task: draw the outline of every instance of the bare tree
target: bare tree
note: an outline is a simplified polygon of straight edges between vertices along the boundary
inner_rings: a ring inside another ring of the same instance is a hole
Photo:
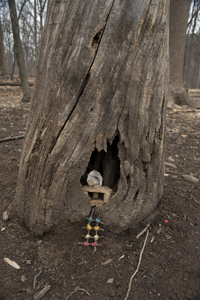
[[[186,34],[191,0],[171,0],[170,5],[170,33],[169,37],[170,53],[170,74],[168,104],[170,107],[175,103],[181,105],[187,105],[195,107],[199,107],[199,104],[193,101],[189,96],[185,87],[183,78],[184,74],[185,51],[186,45]]]
[[[39,8],[40,24],[40,31],[42,37],[43,27],[43,23],[44,15],[46,4],[46,0],[39,0]]]
[[[35,50],[35,55],[37,61],[38,51],[37,36],[37,2],[38,1],[34,0],[34,34]]]
[[[33,1],[27,0],[17,0],[16,3],[16,8],[21,42],[24,54],[25,65],[29,75],[35,75],[37,55],[39,49],[44,22],[46,14],[46,0],[37,0]],[[0,17],[2,22],[2,26],[4,38],[5,60],[6,68],[9,74],[11,74],[13,69],[16,75],[18,72],[17,63],[15,68],[13,68],[14,55],[13,48],[14,50],[14,41],[12,35],[12,31],[10,19],[9,15],[9,8],[6,0],[0,11]]]
[[[186,85],[187,88],[200,88],[200,37],[199,33],[196,33],[192,34],[188,34],[187,37],[187,41],[186,54],[185,61],[184,78]]]
[[[15,0],[8,0],[12,25],[12,28],[14,40],[14,49],[18,66],[19,70],[19,73],[22,86],[23,95],[22,102],[26,102],[30,101],[31,97],[31,92],[28,81],[27,76],[27,72],[26,70],[24,58],[22,46],[19,31],[19,27],[17,15],[16,11]]]
[[[42,234],[53,225],[64,219],[75,219],[80,216],[87,217],[91,208],[90,200],[81,186],[86,184],[86,174],[94,169],[100,172],[104,178],[103,185],[108,186],[113,192],[110,201],[102,206],[102,220],[112,229],[119,232],[141,221],[154,211],[163,191],[164,168],[163,157],[165,122],[165,114],[168,71],[168,60],[169,0],[163,0],[125,0],[96,0],[55,1],[51,0],[48,4],[47,20],[44,30],[38,64],[34,91],[20,167],[16,198],[16,208],[20,217],[35,234]]]
[[[7,73],[10,74],[12,69],[13,63],[13,38],[11,24],[9,13],[9,9],[7,5],[2,6],[0,12],[1,18],[1,22],[4,39],[4,54]]]
[[[200,88],[200,33],[199,29],[200,7],[200,2],[196,0],[193,0],[188,23],[187,33],[186,52],[185,59],[184,78],[186,85],[186,87],[191,88]]]
[[[1,21],[1,17],[0,20],[0,75],[5,75],[6,73],[5,60],[4,55],[4,51],[3,36]]]

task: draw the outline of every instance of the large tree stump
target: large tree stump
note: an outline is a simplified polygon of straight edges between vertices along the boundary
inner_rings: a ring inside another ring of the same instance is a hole
[[[103,185],[113,189],[113,194],[108,203],[102,206],[102,221],[115,231],[119,232],[144,219],[154,210],[163,192],[163,151],[165,124],[165,97],[167,88],[168,68],[168,30],[169,0],[134,0],[98,0],[50,1],[48,6],[47,18],[40,50],[32,102],[20,167],[16,198],[16,206],[19,216],[36,235],[42,234],[52,226],[64,219],[74,219],[87,216],[91,208],[90,200],[82,188],[86,183],[86,174],[93,170],[99,171],[104,178]]]

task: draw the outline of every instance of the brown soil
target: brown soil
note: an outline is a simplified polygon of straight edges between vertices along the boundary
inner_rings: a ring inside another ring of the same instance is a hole
[[[102,225],[105,230],[101,239],[101,245],[95,253],[91,247],[87,248],[77,243],[85,241],[82,237],[87,231],[81,228],[87,225],[87,220],[75,224],[64,222],[40,238],[34,237],[26,227],[20,223],[13,209],[10,210],[10,216],[8,221],[3,221],[2,216],[14,199],[21,151],[23,140],[17,140],[0,143],[0,189],[1,193],[0,222],[0,300],[29,300],[47,285],[52,287],[42,299],[60,299],[64,300],[78,287],[86,291],[78,290],[71,295],[70,300],[79,299],[105,300],[110,299],[124,299],[126,295],[130,278],[136,268],[146,233],[136,240],[137,235],[144,228],[142,224],[121,234],[115,235]],[[129,298],[139,300],[160,299],[164,300],[171,299],[200,299],[200,265],[199,260],[200,238],[200,201],[199,197],[200,183],[194,184],[183,179],[182,175],[187,174],[199,178],[200,172],[200,153],[199,148],[200,126],[200,112],[186,109],[170,109],[167,114],[166,155],[166,161],[172,162],[168,159],[171,155],[177,168],[166,167],[164,195],[158,206],[155,218],[151,225],[149,234],[139,270],[133,280]],[[20,87],[0,87],[0,103],[1,117],[0,138],[24,135],[29,106],[20,102],[22,96]],[[22,268],[18,270],[10,266],[3,259],[7,257],[16,262]],[[37,278],[34,291],[33,286],[34,278],[40,271],[42,272]],[[107,280],[113,278],[113,283],[107,283]],[[111,258],[110,263],[102,264]]]

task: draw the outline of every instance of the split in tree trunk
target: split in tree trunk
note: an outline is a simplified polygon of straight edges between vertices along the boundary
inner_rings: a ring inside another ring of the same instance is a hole
[[[42,234],[52,226],[65,219],[73,220],[81,216],[87,217],[91,209],[90,199],[82,188],[86,183],[86,174],[95,168],[103,177],[103,185],[113,189],[111,200],[102,206],[102,221],[116,232],[122,231],[146,218],[154,211],[163,191],[164,168],[163,161],[165,122],[165,103],[168,79],[168,58],[169,0],[163,0],[128,0],[124,1],[116,0],[80,0],[55,2],[51,0],[48,5],[48,10],[37,68],[34,91],[20,166],[16,197],[16,208],[20,217],[36,235]]]

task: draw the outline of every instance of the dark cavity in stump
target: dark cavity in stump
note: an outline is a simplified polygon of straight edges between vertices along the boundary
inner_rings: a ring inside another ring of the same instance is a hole
[[[111,145],[108,141],[107,146],[107,152],[103,151],[105,150],[100,151],[100,152],[96,149],[92,152],[88,166],[83,176],[82,176],[80,181],[82,185],[86,185],[87,175],[89,173],[93,170],[97,171],[102,175],[103,179],[103,186],[107,186],[113,190],[115,192],[117,191],[119,179],[120,177],[120,160],[118,156],[118,149],[119,135],[116,135],[115,139],[113,141]]]

